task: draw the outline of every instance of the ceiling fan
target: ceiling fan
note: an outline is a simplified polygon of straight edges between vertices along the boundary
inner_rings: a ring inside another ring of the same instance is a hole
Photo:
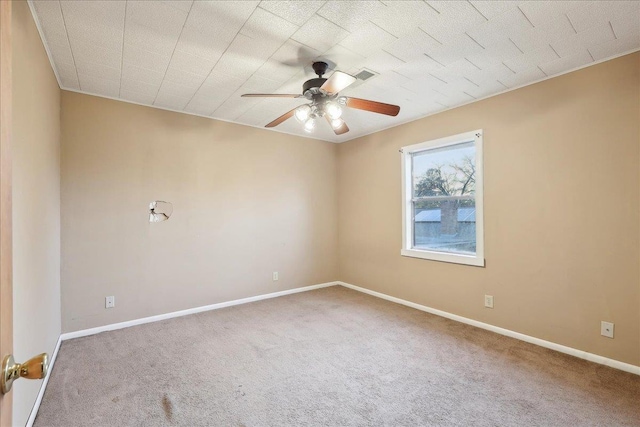
[[[328,79],[321,77],[326,73],[328,66],[327,62],[313,62],[313,68],[318,77],[306,81],[303,85],[303,95],[293,94],[243,94],[242,97],[306,98],[312,102],[304,104],[289,111],[266,125],[267,128],[275,127],[293,116],[304,125],[304,131],[311,132],[315,129],[317,119],[324,116],[336,134],[340,135],[349,131],[348,127],[341,117],[343,107],[348,107],[396,117],[400,110],[399,106],[364,99],[341,96],[337,94],[358,80],[350,75],[336,70]]]

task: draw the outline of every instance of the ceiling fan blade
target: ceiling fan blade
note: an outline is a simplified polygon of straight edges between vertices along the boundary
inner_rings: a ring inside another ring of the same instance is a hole
[[[295,55],[295,59],[292,60],[278,61],[279,63],[284,65],[290,67],[302,68],[308,65],[309,61],[316,57],[322,53],[310,48],[303,45],[300,45],[297,50],[297,54]]]
[[[344,120],[340,119],[339,119],[342,123],[341,127],[335,128],[333,126],[332,121],[326,114],[325,117],[328,122],[336,135],[341,135],[349,131],[349,129]]]
[[[288,98],[294,98],[303,97],[303,95],[297,94],[244,94],[240,96],[243,97],[267,97]]]
[[[397,116],[400,110],[400,107],[396,105],[388,104],[370,100],[355,98],[348,97],[347,99],[346,106],[353,108],[387,115],[392,116]]]
[[[354,83],[358,79],[348,74],[344,73],[340,71],[335,71],[329,78],[320,88],[327,92],[334,94],[339,92]]]
[[[293,116],[295,111],[295,108],[294,108],[266,125],[265,127],[269,128],[274,127],[280,124]]]

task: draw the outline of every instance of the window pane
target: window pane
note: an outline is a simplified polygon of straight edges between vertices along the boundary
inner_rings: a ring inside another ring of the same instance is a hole
[[[475,147],[473,141],[419,152],[412,155],[412,184],[413,198],[431,196],[454,196],[473,195],[475,191]]]
[[[476,215],[475,200],[446,200],[422,201],[413,202],[414,223],[413,232],[413,248],[441,252],[450,252],[474,255],[476,251]]]
[[[479,266],[484,266],[484,247],[482,239],[477,240],[477,236],[483,237],[482,162],[482,130],[476,130],[403,147],[402,166],[402,214],[403,230],[401,256]]]

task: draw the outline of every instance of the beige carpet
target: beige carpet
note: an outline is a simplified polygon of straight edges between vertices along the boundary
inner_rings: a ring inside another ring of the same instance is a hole
[[[640,426],[640,377],[635,376],[339,287],[333,287],[71,340],[63,342],[35,423],[36,426],[285,426],[608,426]]]

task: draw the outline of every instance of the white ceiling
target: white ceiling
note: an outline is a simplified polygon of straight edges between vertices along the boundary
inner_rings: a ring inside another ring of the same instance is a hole
[[[309,64],[315,59],[330,60],[340,71],[355,74],[365,68],[379,74],[365,82],[359,81],[341,94],[401,105],[397,118],[347,108],[343,116],[352,131],[338,137],[322,122],[310,136],[295,119],[288,120],[274,130],[331,141],[341,142],[530,83],[615,56],[640,49],[640,1],[186,1],[85,1],[29,0],[61,88],[260,127],[302,103],[304,99],[271,99],[239,98],[247,92],[300,93],[303,81],[314,76]]]

